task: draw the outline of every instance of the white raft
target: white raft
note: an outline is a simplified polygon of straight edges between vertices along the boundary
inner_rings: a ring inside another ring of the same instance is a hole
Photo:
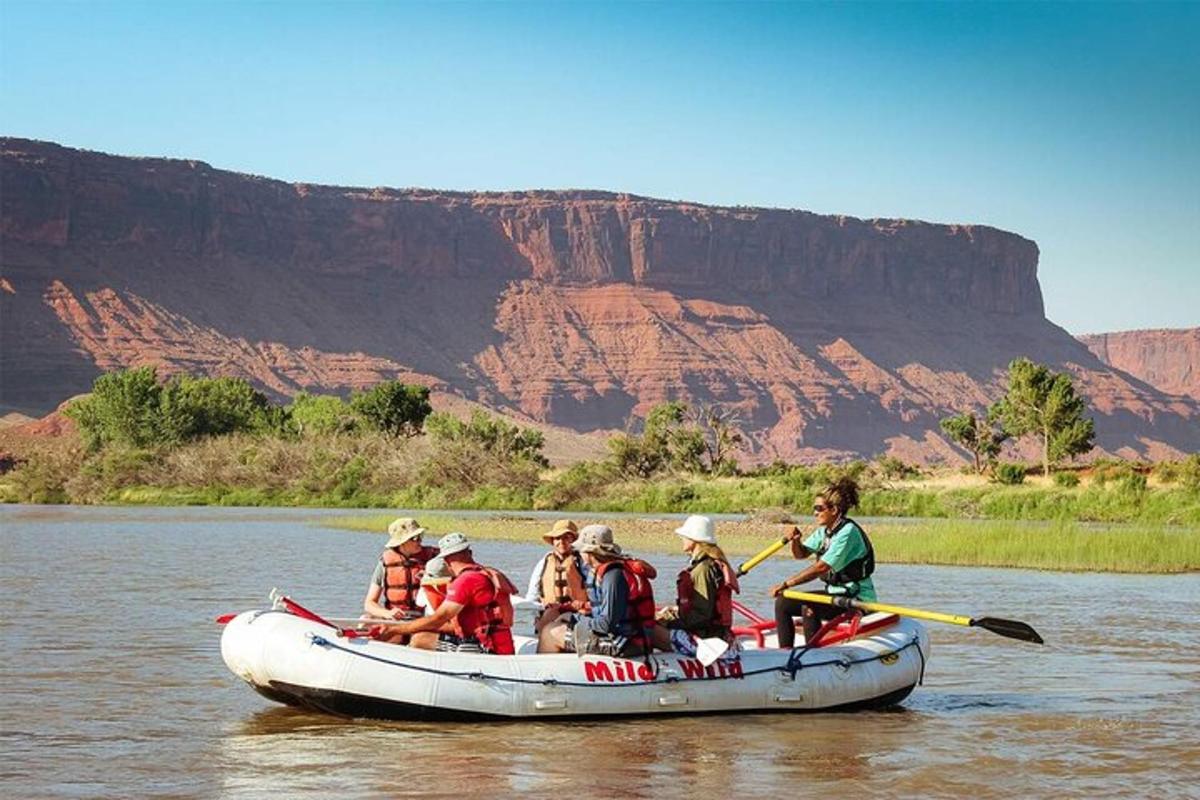
[[[518,655],[506,656],[425,651],[365,638],[340,637],[338,629],[279,610],[241,612],[225,626],[220,645],[227,667],[270,700],[345,716],[393,719],[496,719],[730,712],[850,710],[891,706],[901,702],[922,679],[930,645],[925,628],[913,620],[881,615],[865,616],[857,638],[808,650],[758,649],[750,642],[736,659],[723,659],[706,668],[697,659],[658,652],[647,660],[571,654],[537,655],[531,637],[516,637]]]

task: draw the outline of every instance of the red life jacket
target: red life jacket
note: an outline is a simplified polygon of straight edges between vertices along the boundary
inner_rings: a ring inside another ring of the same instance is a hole
[[[418,611],[417,598],[420,587],[420,580],[427,562],[439,553],[436,547],[425,546],[415,555],[410,557],[402,555],[395,548],[389,548],[383,551],[381,558],[384,567],[383,584],[383,593],[389,609],[402,609],[413,612]]]
[[[729,564],[725,561],[705,556],[699,561],[708,569],[718,568],[716,600],[712,617],[708,626],[725,630],[732,628],[733,616],[732,596],[737,586],[736,576]],[[677,591],[679,614],[682,617],[686,615],[695,599],[695,595],[692,571],[697,564],[693,564],[680,571],[677,580]]]
[[[495,654],[510,655],[516,653],[511,633],[513,614],[511,596],[520,590],[499,570],[477,564],[470,564],[459,573],[471,571],[483,572],[490,580],[492,591],[492,598],[482,606],[465,607],[459,614],[459,626],[464,635],[473,637],[487,650]]]
[[[564,559],[559,559],[557,552],[552,551],[544,558],[542,575],[540,581],[542,603],[548,605],[554,603],[568,605],[577,610],[586,606],[588,599],[579,554],[571,553]]]
[[[651,581],[657,574],[655,568],[647,562],[633,558],[619,558],[601,564],[596,570],[595,581],[598,586],[610,567],[619,566],[627,583],[628,591],[626,616],[631,632],[630,639],[639,643],[649,652],[656,611]]]

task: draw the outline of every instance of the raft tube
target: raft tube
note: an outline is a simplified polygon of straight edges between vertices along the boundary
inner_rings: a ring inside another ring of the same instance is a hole
[[[425,651],[366,638],[341,636],[339,629],[280,610],[242,612],[225,626],[221,641],[222,656],[230,670],[270,700],[343,716],[415,720],[471,720],[599,717],[642,715],[780,711],[805,712],[880,708],[900,703],[922,679],[930,648],[926,629],[915,620],[879,615],[865,617],[856,638],[813,649],[755,648],[752,642],[735,658],[725,658],[707,667],[695,658],[659,653],[647,658],[630,659],[570,654],[536,654],[536,640],[517,636],[518,655],[509,656]]]

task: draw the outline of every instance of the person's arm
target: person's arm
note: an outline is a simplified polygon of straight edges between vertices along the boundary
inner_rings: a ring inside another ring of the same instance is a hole
[[[364,598],[363,607],[365,613],[370,616],[380,618],[389,618],[393,616],[393,612],[379,603],[383,590],[382,584],[372,581]]]
[[[621,569],[614,567],[604,574],[600,588],[600,605],[593,609],[591,629],[596,635],[603,636],[617,634],[620,624],[625,620],[628,595],[628,587]]]
[[[542,603],[541,588],[541,582],[543,574],[549,554],[547,552],[536,564],[531,574],[526,594],[525,599],[531,602]]]
[[[781,583],[771,587],[770,592],[771,597],[779,596],[782,591],[801,585],[817,578],[830,571],[830,566],[822,560],[818,560],[799,573],[790,577]]]
[[[798,527],[794,526],[787,535],[789,539],[792,557],[799,560],[807,557],[813,552],[806,545],[802,532]]]
[[[427,631],[438,631],[447,623],[454,619],[461,612],[463,605],[449,600],[445,600],[434,613],[409,621],[389,626],[387,630],[406,635]]]

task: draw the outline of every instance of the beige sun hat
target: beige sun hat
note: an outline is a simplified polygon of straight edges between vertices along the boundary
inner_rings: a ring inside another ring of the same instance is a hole
[[[427,532],[414,518],[397,518],[388,527],[387,531],[390,537],[385,546],[389,548],[396,547]]]
[[[420,583],[423,585],[439,585],[450,581],[452,577],[449,567],[442,557],[438,556],[429,560],[426,564]]]
[[[612,529],[605,525],[593,524],[585,527],[579,532],[579,538],[576,544],[576,548],[579,552],[615,556],[620,556],[622,552],[621,548],[614,542]]]
[[[546,543],[550,543],[554,540],[568,534],[574,539],[578,539],[579,529],[574,521],[566,519],[562,519],[555,522],[550,532],[546,533],[542,537]]]
[[[715,525],[711,518],[701,515],[690,515],[680,527],[676,528],[674,532],[681,537],[700,543],[711,544],[716,544]]]

